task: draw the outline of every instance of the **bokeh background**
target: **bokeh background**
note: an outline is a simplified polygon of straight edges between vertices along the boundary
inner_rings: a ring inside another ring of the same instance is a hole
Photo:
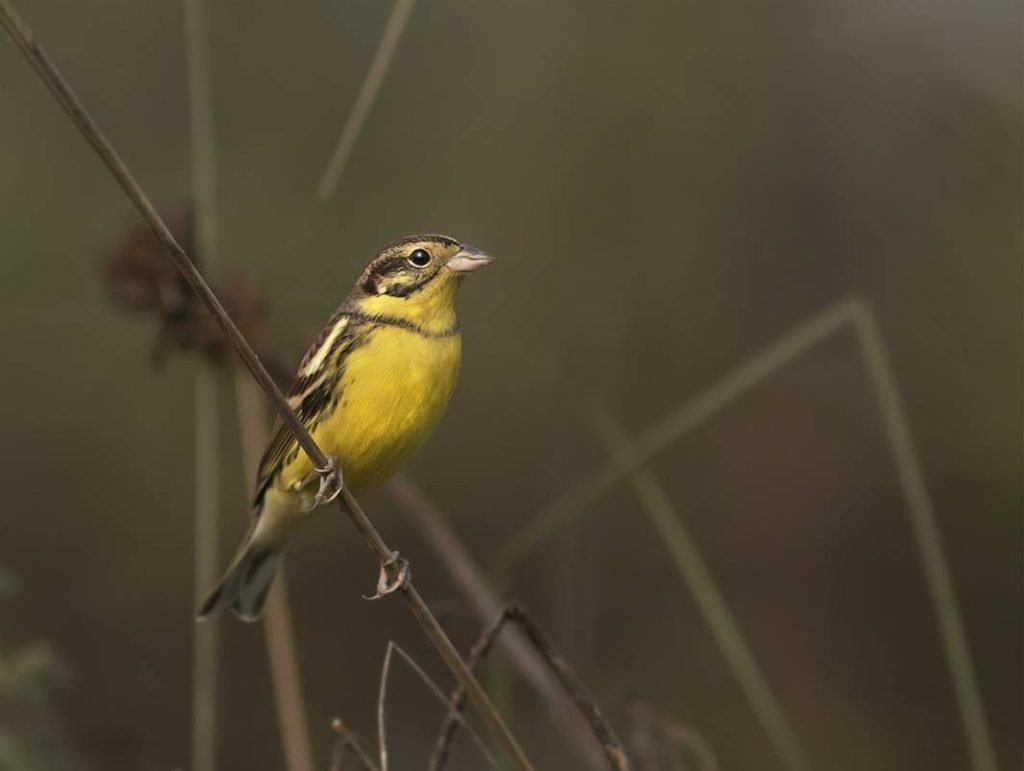
[[[383,87],[333,197],[318,200],[315,190],[392,10],[381,0],[316,0],[284,4],[210,3],[220,257],[264,293],[272,349],[293,364],[380,244],[409,232],[446,232],[485,248],[500,259],[465,285],[460,304],[466,353],[461,385],[439,432],[410,470],[505,597],[525,600],[623,735],[631,733],[631,698],[702,738],[722,769],[785,769],[630,484],[620,482],[507,564],[505,551],[546,505],[605,467],[610,456],[587,415],[595,404],[632,436],[652,427],[815,313],[855,295],[872,307],[887,347],[958,599],[997,769],[1022,768],[1022,663],[1022,85],[1021,5],[1008,1],[658,3],[421,0],[414,8]],[[0,552],[0,767],[20,769],[169,769],[190,767],[193,521],[196,353],[150,365],[155,324],[124,315],[108,301],[97,265],[138,217],[15,48],[5,38],[0,50],[0,340],[3,353]],[[647,465],[692,536],[813,769],[985,769],[971,762],[924,572],[879,408],[855,333],[844,327],[657,453]],[[20,10],[153,198],[170,212],[190,196],[185,45],[180,3],[24,1]],[[342,716],[372,748],[380,664],[389,639],[403,645],[447,691],[449,680],[398,602],[364,603],[377,569],[347,522],[333,513],[308,526],[288,556],[292,611],[317,767],[328,768],[331,717]],[[221,620],[218,768],[283,769],[263,636],[258,627]],[[412,560],[421,590],[463,650],[481,627],[416,527],[384,491],[363,502],[388,539]],[[541,704],[498,654],[485,679],[539,767],[583,767]],[[393,768],[423,768],[444,711],[412,673],[396,663],[388,704]],[[222,561],[244,531],[247,499],[230,387],[223,390]],[[486,768],[463,737],[450,768]]]

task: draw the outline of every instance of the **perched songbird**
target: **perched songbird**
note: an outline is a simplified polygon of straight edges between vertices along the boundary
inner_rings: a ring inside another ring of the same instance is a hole
[[[365,270],[356,285],[304,356],[287,396],[290,405],[323,452],[338,463],[345,487],[355,495],[385,481],[426,441],[438,423],[453,392],[460,364],[461,344],[454,303],[456,291],[465,275],[491,262],[491,256],[440,234],[410,236],[384,247]],[[279,420],[259,466],[254,502],[255,521],[230,569],[199,610],[200,619],[227,605],[244,621],[258,618],[290,533],[322,500],[321,474]]]

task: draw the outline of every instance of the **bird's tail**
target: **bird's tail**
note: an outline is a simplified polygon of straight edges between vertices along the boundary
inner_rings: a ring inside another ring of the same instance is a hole
[[[260,616],[283,550],[283,544],[267,544],[254,537],[257,528],[253,527],[243,544],[242,548],[218,585],[208,596],[201,606],[197,618],[202,620],[220,609],[228,607],[243,621],[256,621]]]

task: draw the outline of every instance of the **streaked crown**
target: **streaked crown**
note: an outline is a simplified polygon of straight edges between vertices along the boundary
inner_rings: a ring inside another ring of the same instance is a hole
[[[447,260],[459,251],[461,245],[454,239],[440,235],[416,235],[401,239],[385,246],[365,270],[357,285],[368,295],[388,295],[394,297],[408,297],[422,288],[438,275]]]

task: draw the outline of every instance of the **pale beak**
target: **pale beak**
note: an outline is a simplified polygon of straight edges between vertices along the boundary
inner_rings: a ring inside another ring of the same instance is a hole
[[[474,247],[463,244],[459,252],[448,260],[446,264],[447,268],[453,272],[460,273],[466,273],[474,271],[488,264],[493,261],[493,257]]]

